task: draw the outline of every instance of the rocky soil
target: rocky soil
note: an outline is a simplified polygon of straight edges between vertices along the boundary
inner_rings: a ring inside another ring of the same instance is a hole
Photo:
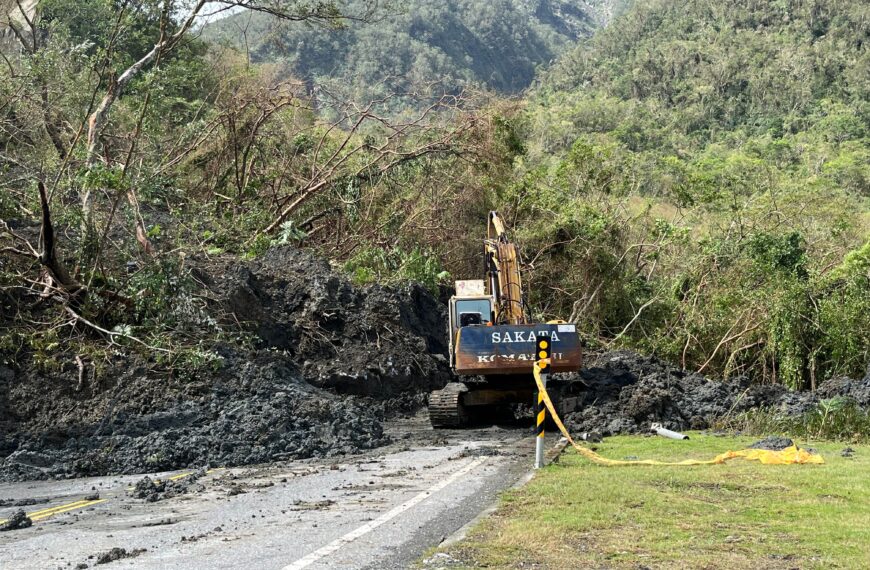
[[[421,405],[428,390],[444,385],[451,377],[445,353],[446,310],[425,288],[414,285],[396,290],[375,286],[357,288],[314,256],[288,247],[274,249],[256,261],[195,265],[194,273],[215,320],[249,331],[254,337],[253,349],[223,342],[207,347],[220,357],[216,365],[184,379],[155,371],[152,361],[120,353],[95,379],[88,374],[80,385],[77,366],[68,362],[60,372],[51,374],[0,367],[0,481],[147,472],[213,465],[228,466],[356,452],[388,443],[383,428],[384,414]]]
[[[573,432],[597,433],[603,436],[625,433],[647,432],[653,422],[658,422],[673,430],[709,428],[715,419],[759,407],[773,408],[792,415],[798,415],[811,409],[822,399],[837,396],[849,397],[863,407],[870,407],[870,370],[864,379],[834,378],[824,383],[815,393],[790,391],[778,385],[760,385],[751,383],[749,378],[737,377],[723,381],[684,371],[657,358],[644,356],[628,351],[615,351],[591,357],[579,374],[561,375],[558,381],[561,388],[578,396],[577,410],[564,418],[567,427]]]

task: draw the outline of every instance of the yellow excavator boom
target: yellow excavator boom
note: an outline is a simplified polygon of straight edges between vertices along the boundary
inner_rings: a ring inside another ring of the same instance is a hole
[[[520,270],[520,259],[516,245],[508,240],[504,224],[497,212],[491,211],[489,215],[487,238],[484,243],[486,270],[486,293],[495,297],[495,324],[526,324],[525,308],[522,293],[522,282]]]

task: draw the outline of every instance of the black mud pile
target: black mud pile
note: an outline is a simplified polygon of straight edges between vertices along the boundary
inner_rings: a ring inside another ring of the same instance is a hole
[[[790,438],[774,436],[770,436],[755,442],[747,447],[750,449],[757,449],[777,451],[781,451],[794,445],[795,445],[794,441]]]
[[[342,393],[373,395],[380,398],[443,387],[451,378],[447,363],[446,308],[421,285],[411,285],[398,290],[376,286],[358,288],[333,271],[327,262],[293,248],[271,249],[263,258],[248,264],[230,263],[202,275],[202,280],[217,297],[220,308],[255,334],[262,348],[280,350],[298,365],[307,382],[319,387],[334,389]]]
[[[324,262],[291,248],[280,248],[253,262],[200,265],[195,272],[214,319],[238,330],[239,324],[254,336],[254,346],[228,342],[204,347],[221,358],[214,367],[189,376],[170,374],[143,357],[119,353],[96,378],[89,374],[80,386],[75,362],[59,362],[60,372],[45,374],[25,365],[21,371],[0,366],[0,480],[58,478],[246,464],[351,453],[389,443],[382,424],[385,411],[406,409],[420,403],[425,392],[451,379],[446,357],[446,310],[421,286],[391,289],[374,286],[356,288]]]
[[[647,357],[626,351],[616,351],[593,357],[578,375],[561,375],[557,385],[577,396],[576,411],[566,414],[565,423],[572,433],[595,432],[605,435],[648,432],[651,424],[657,422],[671,430],[706,429],[718,418],[760,407],[773,408],[788,414],[799,415],[813,408],[820,399],[840,396],[852,398],[861,406],[870,406],[870,375],[862,381],[835,378],[822,385],[816,393],[792,392],[780,386],[752,384],[748,378],[738,377],[722,381],[687,372],[653,357]]]

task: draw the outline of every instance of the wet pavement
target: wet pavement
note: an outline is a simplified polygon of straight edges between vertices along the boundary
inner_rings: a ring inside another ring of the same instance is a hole
[[[179,487],[179,494],[151,502],[134,498],[132,489],[143,476],[106,477],[60,481],[26,482],[0,485],[0,521],[23,509],[34,519],[33,527],[0,533],[0,568],[92,568],[100,556],[118,548],[102,568],[217,568],[310,569],[406,568],[429,548],[435,546],[462,527],[494,502],[499,492],[517,482],[529,472],[534,442],[527,429],[491,427],[482,429],[433,431],[418,417],[390,427],[398,443],[374,452],[337,459],[287,462],[254,467],[151,474],[152,479],[171,480]],[[12,507],[15,501],[38,504]]]

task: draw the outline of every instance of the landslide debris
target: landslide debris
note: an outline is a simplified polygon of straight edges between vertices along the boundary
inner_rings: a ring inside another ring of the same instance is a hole
[[[812,409],[820,399],[840,396],[854,399],[861,406],[870,406],[870,374],[860,381],[837,377],[821,385],[815,394],[808,392],[792,392],[779,385],[760,385],[751,383],[749,378],[737,377],[723,381],[684,371],[655,357],[644,356],[628,351],[615,351],[592,356],[580,373],[556,375],[556,387],[577,398],[574,411],[565,414],[565,422],[571,433],[594,432],[604,436],[648,432],[651,424],[657,422],[670,430],[708,429],[715,420],[724,416],[760,407],[773,408],[791,415],[799,415]]]
[[[446,357],[446,310],[425,288],[415,285],[394,289],[376,285],[357,287],[323,261],[291,247],[280,247],[251,262],[188,260],[201,289],[195,295],[207,299],[211,318],[227,330],[248,331],[254,342],[215,341],[203,346],[215,364],[182,374],[156,364],[152,356],[119,352],[100,363],[101,373],[80,385],[78,367],[68,354],[55,372],[24,365],[18,369],[0,368],[0,481],[156,472],[203,466],[230,466],[313,457],[326,457],[373,448],[390,442],[383,429],[384,414],[415,408],[429,390],[443,385],[452,377]]]
[[[136,483],[131,491],[131,495],[135,498],[145,500],[145,502],[152,502],[185,494],[194,490],[202,490],[205,488],[197,481],[206,473],[206,469],[200,469],[181,478],[164,480],[154,479],[146,475]]]
[[[160,497],[161,493],[165,492],[166,488],[166,481],[156,481],[147,476],[145,476],[137,482],[133,489],[132,496],[138,499],[142,499],[148,502],[156,502]]]
[[[100,554],[96,557],[95,565],[101,565],[110,563],[119,560],[136,557],[148,550],[144,549],[135,549],[131,551],[119,547],[115,547],[108,551]]]
[[[315,386],[350,394],[371,395],[380,397],[421,393],[441,387],[452,379],[447,363],[446,308],[422,286],[415,284],[399,289],[377,286],[355,287],[344,277],[333,271],[328,263],[301,250],[286,247],[272,249],[261,258],[248,264],[228,263],[217,265],[201,279],[219,299],[218,308],[230,314],[256,335],[261,347],[281,351],[297,364],[306,381]]]
[[[5,522],[0,527],[0,532],[22,529],[32,526],[33,522],[26,514],[23,510],[18,510]]]

